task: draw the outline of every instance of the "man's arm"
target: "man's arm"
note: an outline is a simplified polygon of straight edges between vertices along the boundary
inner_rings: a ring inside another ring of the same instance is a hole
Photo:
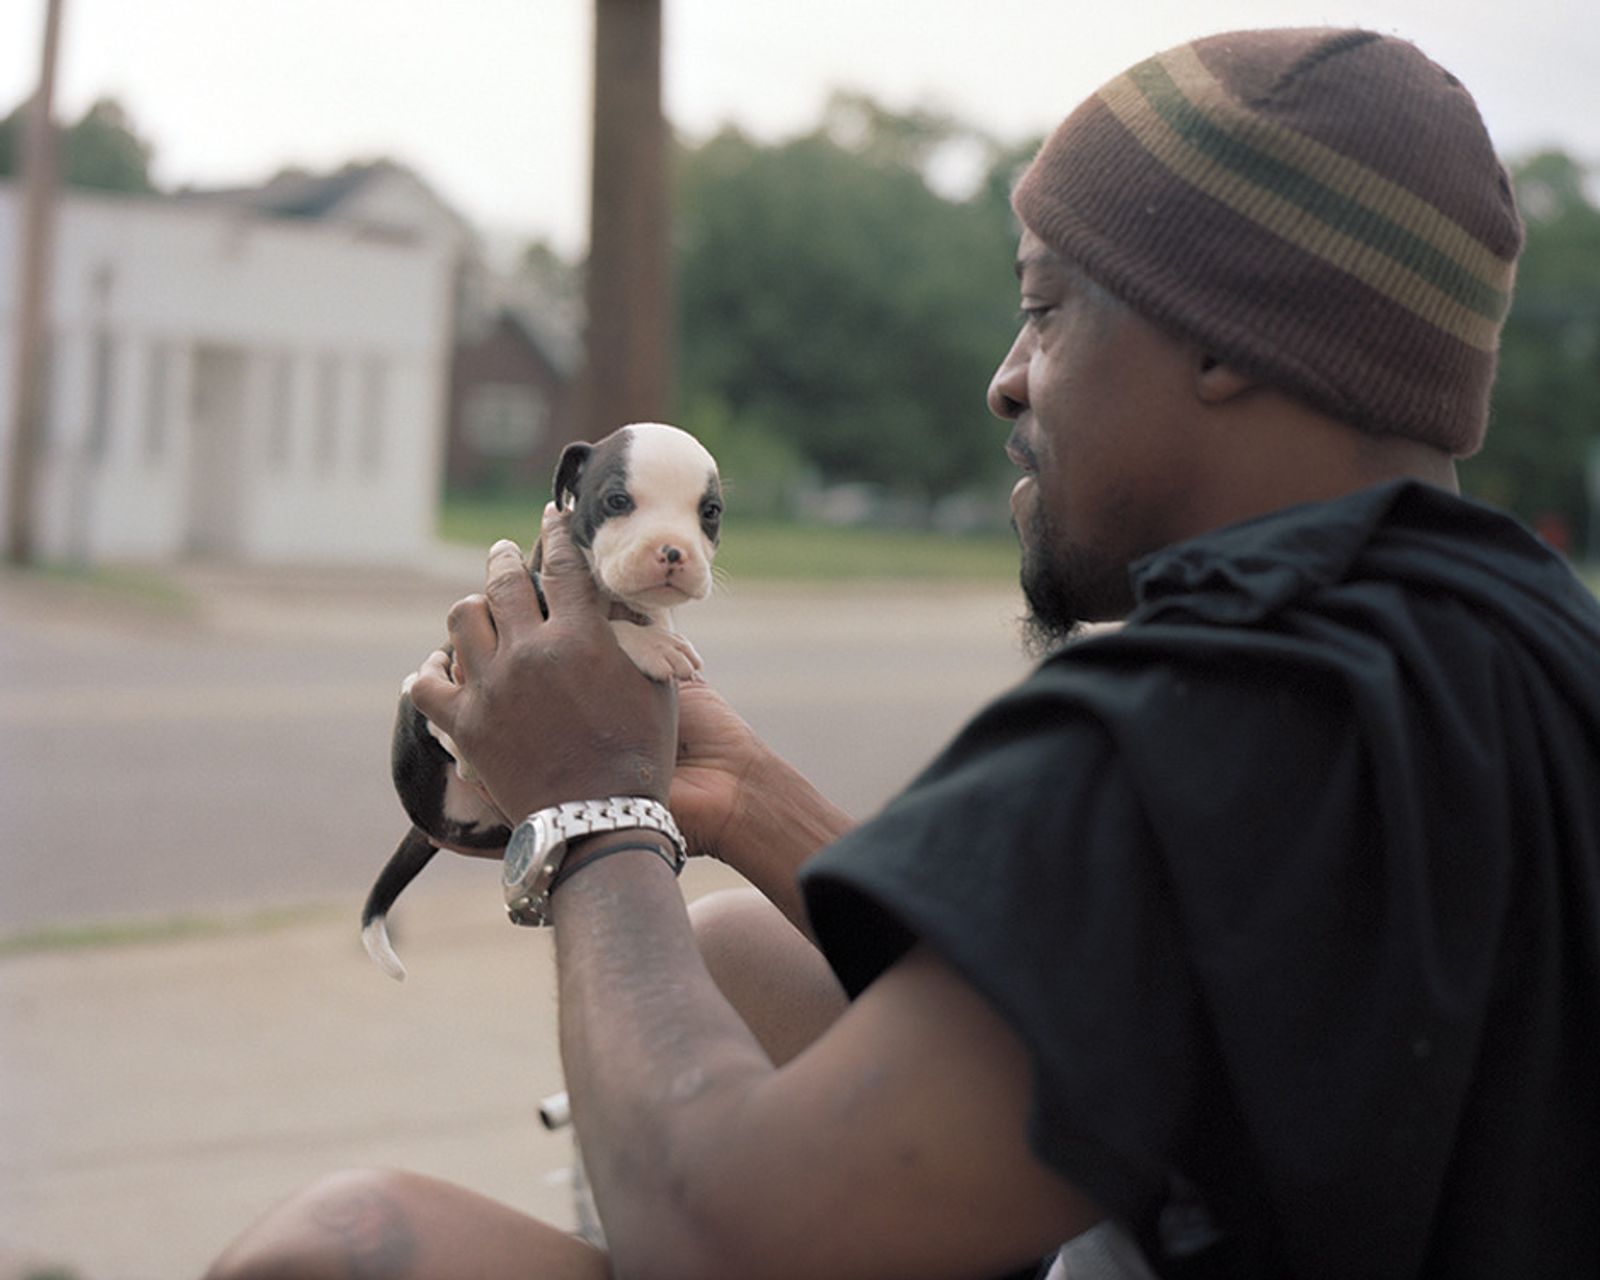
[[[1101,1217],[1095,1207],[1031,1154],[1025,1137],[1033,1083],[1027,1053],[1014,1033],[970,987],[927,950],[916,950],[866,991],[816,1044],[782,1069],[774,1068],[701,966],[677,888],[659,858],[628,852],[579,869],[554,897],[564,1066],[583,1152],[620,1275],[716,1277],[971,1277],[999,1273],[1045,1254]]]

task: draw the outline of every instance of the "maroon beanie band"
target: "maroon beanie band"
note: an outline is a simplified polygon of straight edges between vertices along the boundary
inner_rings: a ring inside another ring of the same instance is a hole
[[[1106,86],[1058,127],[1016,187],[1013,203],[1024,226],[1150,319],[1206,347],[1210,353],[1355,425],[1419,439],[1461,456],[1477,450],[1484,434],[1499,334],[1509,302],[1522,233],[1509,186],[1470,97],[1456,80],[1406,42],[1360,31],[1282,30],[1231,33],[1182,46],[1140,64]]]

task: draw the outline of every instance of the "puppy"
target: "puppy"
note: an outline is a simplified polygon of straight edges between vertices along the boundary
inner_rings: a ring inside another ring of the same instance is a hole
[[[623,427],[595,444],[577,442],[563,450],[552,484],[556,506],[571,510],[571,540],[585,555],[602,596],[610,602],[613,628],[624,651],[647,677],[660,681],[696,679],[702,662],[690,643],[672,626],[672,607],[710,594],[713,556],[720,539],[722,500],[719,474],[712,456],[689,433],[665,424],[643,423]],[[362,939],[371,958],[392,977],[402,981],[406,973],[388,939],[385,914],[440,847],[465,851],[503,849],[510,836],[510,823],[475,783],[475,776],[452,742],[418,711],[409,696],[413,675],[403,685],[392,742],[392,777],[403,806],[413,825],[375,881],[362,914]],[[543,611],[548,612],[538,580],[542,549],[536,544],[527,564]]]

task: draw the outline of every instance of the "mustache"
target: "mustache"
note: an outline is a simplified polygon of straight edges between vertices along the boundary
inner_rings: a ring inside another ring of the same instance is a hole
[[[1021,435],[1019,430],[1013,429],[1005,444],[1005,451],[1009,459],[1021,469],[1030,473],[1037,470],[1037,459],[1030,445]]]

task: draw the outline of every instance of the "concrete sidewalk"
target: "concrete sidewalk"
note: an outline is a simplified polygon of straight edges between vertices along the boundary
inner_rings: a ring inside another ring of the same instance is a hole
[[[277,1201],[325,1172],[352,1166],[398,1166],[458,1182],[564,1227],[571,1225],[570,1136],[543,1131],[534,1112],[539,1098],[563,1086],[557,1054],[551,936],[505,923],[493,863],[465,865],[482,884],[416,885],[396,913],[395,939],[410,973],[405,984],[393,984],[365,958],[351,912],[318,910],[271,925],[244,921],[215,935],[0,956],[0,1280],[44,1274],[92,1280],[172,1280],[196,1276],[232,1236]],[[684,872],[685,891],[693,895],[737,880],[721,865],[694,863]]]

